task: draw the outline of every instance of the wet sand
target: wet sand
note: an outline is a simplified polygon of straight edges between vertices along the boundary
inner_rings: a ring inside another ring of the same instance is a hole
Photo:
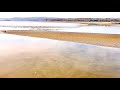
[[[107,26],[120,26],[119,22],[80,22],[81,24],[94,25]]]
[[[29,37],[20,36],[7,34],[0,34],[5,37],[8,36],[6,40],[1,40],[0,38],[0,77],[3,78],[30,78],[93,78],[116,77],[120,77],[120,59],[119,61],[120,55],[120,48],[103,47],[78,43],[65,41],[61,41],[48,39],[35,38]]]
[[[68,32],[59,32],[55,31],[57,32],[53,31],[31,31],[33,30],[29,31],[24,31],[18,30],[20,31],[16,30],[18,31],[14,30],[10,30],[12,31],[8,31],[5,33],[12,34],[27,36],[35,37],[44,38],[59,40],[68,41],[83,43],[97,45],[103,46],[112,47],[120,48],[120,35],[118,34],[105,34],[89,33],[84,33]]]

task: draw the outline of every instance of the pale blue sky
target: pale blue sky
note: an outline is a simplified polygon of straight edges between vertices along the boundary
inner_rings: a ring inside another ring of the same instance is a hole
[[[120,18],[120,12],[0,12],[0,18],[4,18],[19,17],[53,17],[68,18]]]

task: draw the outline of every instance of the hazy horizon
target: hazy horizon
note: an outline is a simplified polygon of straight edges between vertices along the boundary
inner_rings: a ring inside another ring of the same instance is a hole
[[[48,17],[63,18],[120,18],[120,12],[0,12],[0,18],[7,18],[22,17]]]

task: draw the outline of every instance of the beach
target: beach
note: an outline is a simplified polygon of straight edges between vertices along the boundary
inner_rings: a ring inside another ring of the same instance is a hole
[[[11,30],[6,30],[6,27],[3,31],[1,28],[0,39],[0,77],[3,78],[107,78],[119,78],[120,76],[120,40],[119,27],[96,27],[90,26],[92,27],[87,27],[83,25],[79,28],[74,27],[71,31],[70,27],[67,29],[61,29],[57,31],[55,29],[45,30],[47,31],[41,30],[37,30],[33,30],[29,28],[29,30],[20,30],[22,28],[16,28],[19,30],[13,30],[10,28]],[[76,31],[81,30],[80,33]],[[98,33],[92,33],[96,31]],[[97,28],[101,28],[100,30]],[[88,33],[86,32],[91,31]]]
[[[120,78],[120,12],[0,12],[0,78]]]

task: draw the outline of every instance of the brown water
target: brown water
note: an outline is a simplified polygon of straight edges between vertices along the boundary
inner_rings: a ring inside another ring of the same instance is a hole
[[[100,78],[105,77],[120,77],[120,48],[115,48],[99,46],[86,44],[72,42],[62,41],[53,40],[49,39],[45,39],[28,37],[13,35],[1,34],[0,37],[0,77],[16,77],[21,78],[21,77],[25,78],[27,77],[42,78],[47,77],[51,78],[56,77],[65,77],[63,78],[70,77],[75,77],[73,78],[79,77],[83,77],[92,78],[96,77]]]

